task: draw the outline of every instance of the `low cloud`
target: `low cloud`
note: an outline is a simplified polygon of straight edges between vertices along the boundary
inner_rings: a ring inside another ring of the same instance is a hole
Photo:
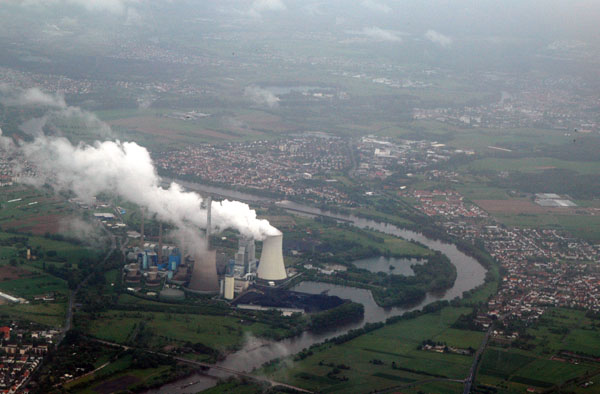
[[[99,119],[96,115],[77,106],[69,106],[66,102],[63,95],[58,93],[52,94],[44,92],[38,88],[21,89],[4,84],[0,86],[0,104],[10,107],[20,107],[43,108],[49,110],[41,117],[29,120],[21,125],[21,130],[33,136],[37,136],[43,134],[44,128],[48,127],[53,130],[54,134],[61,135],[60,127],[56,125],[66,121],[77,123],[81,127],[94,133],[94,136],[106,138],[114,136],[111,128],[104,122]]]
[[[32,88],[23,90],[10,87],[9,85],[4,84],[0,86],[0,103],[6,106],[44,107],[60,109],[66,109],[67,105],[64,98],[61,94],[54,94],[54,95],[43,92],[37,88]]]
[[[132,6],[141,2],[138,0],[4,0],[10,2],[19,4],[28,7],[35,7],[66,6],[75,6],[83,8],[90,12],[105,12],[122,16],[128,16],[130,10],[133,10]]]
[[[252,4],[248,14],[254,17],[258,17],[262,16],[263,12],[276,11],[282,11],[287,9],[285,3],[281,0],[255,0]]]
[[[135,8],[129,7],[126,12],[126,19],[125,24],[129,26],[139,26],[143,23],[143,19],[141,15]]]
[[[424,35],[426,39],[445,48],[450,47],[453,41],[450,37],[433,30],[429,29]]]
[[[399,33],[395,32],[395,31],[382,29],[378,27],[371,27],[367,28],[364,28],[360,31],[353,33],[356,34],[361,35],[377,41],[397,42],[401,42],[402,38],[400,37]]]
[[[559,40],[547,45],[546,49],[553,51],[565,51],[577,49],[582,49],[588,46],[585,42],[574,40]]]
[[[385,13],[389,13],[393,10],[388,5],[378,2],[374,0],[363,0],[361,3],[362,6],[372,11],[380,12]]]
[[[253,103],[260,105],[267,106],[270,108],[276,108],[279,104],[280,99],[274,94],[270,91],[256,86],[247,86],[244,91],[244,96],[249,98]]]

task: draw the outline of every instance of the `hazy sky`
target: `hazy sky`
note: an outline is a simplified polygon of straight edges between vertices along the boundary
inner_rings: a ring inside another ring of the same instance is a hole
[[[40,48],[75,48],[77,55],[87,50],[105,54],[131,41],[144,42],[172,50],[178,47],[186,51],[195,46],[200,52],[218,48],[215,43],[222,39],[238,42],[239,34],[245,40],[238,50],[240,55],[253,55],[257,49],[269,44],[273,50],[294,53],[296,47],[302,48],[308,56],[322,56],[325,48],[339,49],[338,54],[354,53],[359,56],[370,57],[375,53],[395,62],[413,61],[446,67],[460,67],[475,65],[483,59],[482,67],[507,65],[522,70],[530,69],[530,64],[556,57],[585,61],[592,65],[600,61],[600,0],[191,0],[5,0],[0,3],[0,43],[18,43],[26,50],[29,42]],[[357,44],[362,50],[353,52],[346,49]]]
[[[319,21],[323,29],[328,28],[327,24],[333,24],[340,29],[360,27],[402,31],[415,34],[434,30],[446,35],[465,36],[531,36],[552,40],[558,38],[597,42],[600,38],[600,30],[597,25],[600,20],[600,1],[594,0],[383,0],[328,0],[324,1],[288,0],[195,0],[157,0],[150,2],[138,0],[4,0],[0,6],[13,12],[41,14],[42,10],[50,12],[59,8],[68,18],[72,14],[90,13],[119,20],[124,24],[136,24],[153,23],[158,19],[173,23],[182,16],[208,17],[226,22],[229,18],[246,19],[250,22],[266,25],[291,20],[304,23]],[[155,13],[158,7],[173,11],[170,13]]]

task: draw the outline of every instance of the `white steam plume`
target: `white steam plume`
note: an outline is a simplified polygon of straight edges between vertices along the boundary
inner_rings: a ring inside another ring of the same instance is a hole
[[[85,242],[95,247],[99,248],[105,246],[109,241],[107,236],[103,227],[99,222],[95,221],[88,222],[78,217],[68,217],[62,219],[59,223],[59,230],[60,232]]]
[[[202,197],[196,193],[183,191],[180,185],[172,183],[168,189],[162,188],[148,151],[135,143],[114,141],[97,142],[92,145],[83,144],[73,145],[65,138],[40,135],[32,142],[15,145],[7,137],[1,137],[3,145],[14,151],[18,150],[27,160],[37,168],[38,174],[36,178],[23,181],[39,185],[43,183],[51,186],[56,190],[71,190],[79,197],[85,200],[104,192],[117,194],[123,198],[146,208],[161,220],[175,225],[180,228],[204,228],[206,224],[206,211],[200,208]],[[260,220],[247,204],[235,201],[212,201],[212,223],[217,231],[232,228],[247,236],[260,240],[267,236],[279,234],[279,230],[271,226],[267,220]]]
[[[253,85],[246,87],[243,94],[255,103],[261,105],[265,105],[270,108],[274,108],[278,106],[280,99],[274,94],[270,91]]]

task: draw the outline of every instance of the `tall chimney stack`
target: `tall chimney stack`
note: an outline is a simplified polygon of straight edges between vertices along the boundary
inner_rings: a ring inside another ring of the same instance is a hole
[[[180,249],[181,259],[180,263],[185,263],[185,253],[184,249],[185,245],[185,236],[182,232],[180,239]]]
[[[210,245],[211,225],[211,214],[212,198],[209,194],[206,201],[207,207],[207,216],[206,233],[207,243],[208,249],[210,249]]]
[[[141,230],[140,228],[141,236],[141,241],[140,239],[141,244],[140,245],[143,250],[144,246],[144,224],[145,214],[145,210],[142,206],[141,211]]]
[[[162,233],[163,227],[161,222],[159,225],[159,237],[158,256],[158,264],[162,264],[162,254],[163,250]]]

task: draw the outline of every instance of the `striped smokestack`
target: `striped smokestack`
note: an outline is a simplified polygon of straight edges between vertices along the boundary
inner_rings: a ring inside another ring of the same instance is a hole
[[[141,230],[140,228],[141,236],[140,240],[141,244],[140,245],[143,250],[144,246],[144,224],[145,214],[145,210],[142,206],[141,211]]]
[[[159,237],[158,256],[158,264],[162,264],[162,254],[163,250],[162,233],[163,227],[161,222],[159,225]]]

